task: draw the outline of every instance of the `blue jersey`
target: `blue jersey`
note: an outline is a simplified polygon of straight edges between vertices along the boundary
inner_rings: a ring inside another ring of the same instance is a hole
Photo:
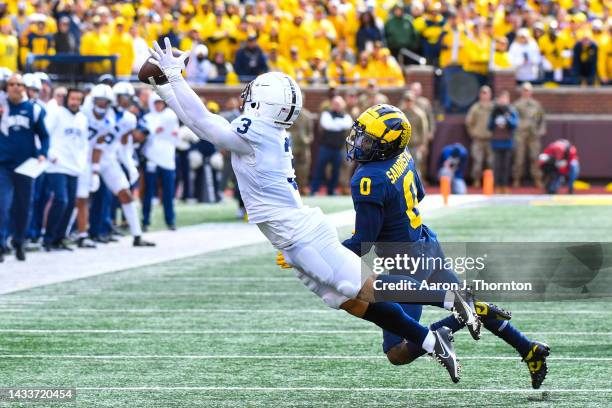
[[[418,205],[425,195],[424,190],[411,155],[406,151],[391,160],[364,163],[359,166],[351,180],[351,191],[355,209],[357,214],[355,235],[343,243],[347,248],[360,255],[371,247],[361,248],[362,244],[380,242],[417,242],[422,238],[423,230],[422,219],[418,209]]]
[[[454,161],[454,169],[455,167],[454,177],[457,178],[463,179],[463,173],[465,169],[467,161],[468,155],[467,149],[459,143],[455,143],[446,146],[443,148],[438,161],[438,169],[441,169],[444,165],[446,161],[450,159]]]
[[[18,104],[14,104],[7,102],[4,113],[0,119],[0,164],[13,169],[29,158],[41,155],[47,156],[49,145],[49,137],[44,123],[45,115],[45,111],[43,107],[36,102],[28,101],[24,101]],[[38,136],[39,143],[37,146],[36,136]]]

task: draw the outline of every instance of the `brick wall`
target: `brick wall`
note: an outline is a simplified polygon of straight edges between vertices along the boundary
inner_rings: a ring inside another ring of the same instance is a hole
[[[590,114],[612,114],[612,87],[593,88],[561,87],[552,89],[535,86],[534,91],[534,97],[542,103],[547,113]],[[238,97],[242,89],[241,86],[231,87],[215,85],[199,87],[196,91],[207,98],[217,101],[222,105],[224,101],[233,96]],[[431,98],[434,93],[434,78],[433,69],[429,67],[417,67],[408,71],[406,76],[407,82],[420,81],[423,86],[424,95]],[[329,94],[328,88],[322,87],[304,87],[303,91],[305,96],[305,106],[312,111],[317,111],[320,104]],[[511,91],[514,99],[519,96],[511,72],[504,71],[497,74],[493,80],[493,88],[496,93],[503,89]],[[405,89],[401,88],[391,88],[384,90],[391,103],[397,103]],[[343,94],[350,87],[338,87],[338,93]]]

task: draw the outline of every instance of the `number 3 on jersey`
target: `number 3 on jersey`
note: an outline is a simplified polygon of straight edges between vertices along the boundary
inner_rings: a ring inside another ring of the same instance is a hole
[[[249,128],[252,123],[251,119],[245,118],[241,118],[242,123],[243,121],[242,127],[237,128],[237,132],[240,134],[246,134]]]
[[[406,213],[410,220],[411,228],[417,228],[422,224],[422,220],[421,216],[418,212],[417,205],[418,207],[417,191],[415,183],[414,174],[413,170],[409,170],[406,174],[403,180],[403,187],[407,208]]]

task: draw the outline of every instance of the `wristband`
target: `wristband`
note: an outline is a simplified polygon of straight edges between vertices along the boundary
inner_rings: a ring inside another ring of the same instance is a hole
[[[96,173],[98,173],[100,170],[100,164],[98,163],[93,163],[92,166],[92,171]]]

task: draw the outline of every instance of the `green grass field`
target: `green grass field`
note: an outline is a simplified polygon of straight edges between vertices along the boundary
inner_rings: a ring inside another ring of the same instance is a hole
[[[215,222],[243,222],[236,217],[237,205],[233,200],[229,200],[221,203],[211,204],[185,204],[178,201],[176,205],[177,219],[177,227],[181,227],[204,223]],[[345,197],[339,196],[328,197],[326,196],[315,196],[313,197],[304,197],[303,201],[305,205],[320,207],[326,213],[336,212],[352,208],[352,202]],[[163,207],[160,205],[156,205],[153,210],[150,230],[162,230],[166,228],[165,222],[163,216]]]
[[[456,333],[456,348],[463,366],[461,383],[453,385],[444,370],[427,357],[405,367],[391,366],[381,352],[381,332],[370,324],[329,309],[294,278],[291,271],[277,269],[274,263],[275,251],[268,245],[261,244],[14,293],[0,298],[0,387],[35,386],[77,387],[77,407],[146,407],[239,406],[284,407],[291,406],[386,407],[405,406],[596,407],[612,406],[612,313],[607,302],[524,303],[507,305],[514,313],[513,322],[531,337],[550,343],[552,350],[548,377],[541,391],[531,391],[528,370],[511,348],[488,333],[477,343],[465,332]],[[608,240],[612,224],[612,207],[498,205],[439,211],[429,222],[442,240],[554,241]],[[443,315],[428,307],[422,320],[427,323]]]

